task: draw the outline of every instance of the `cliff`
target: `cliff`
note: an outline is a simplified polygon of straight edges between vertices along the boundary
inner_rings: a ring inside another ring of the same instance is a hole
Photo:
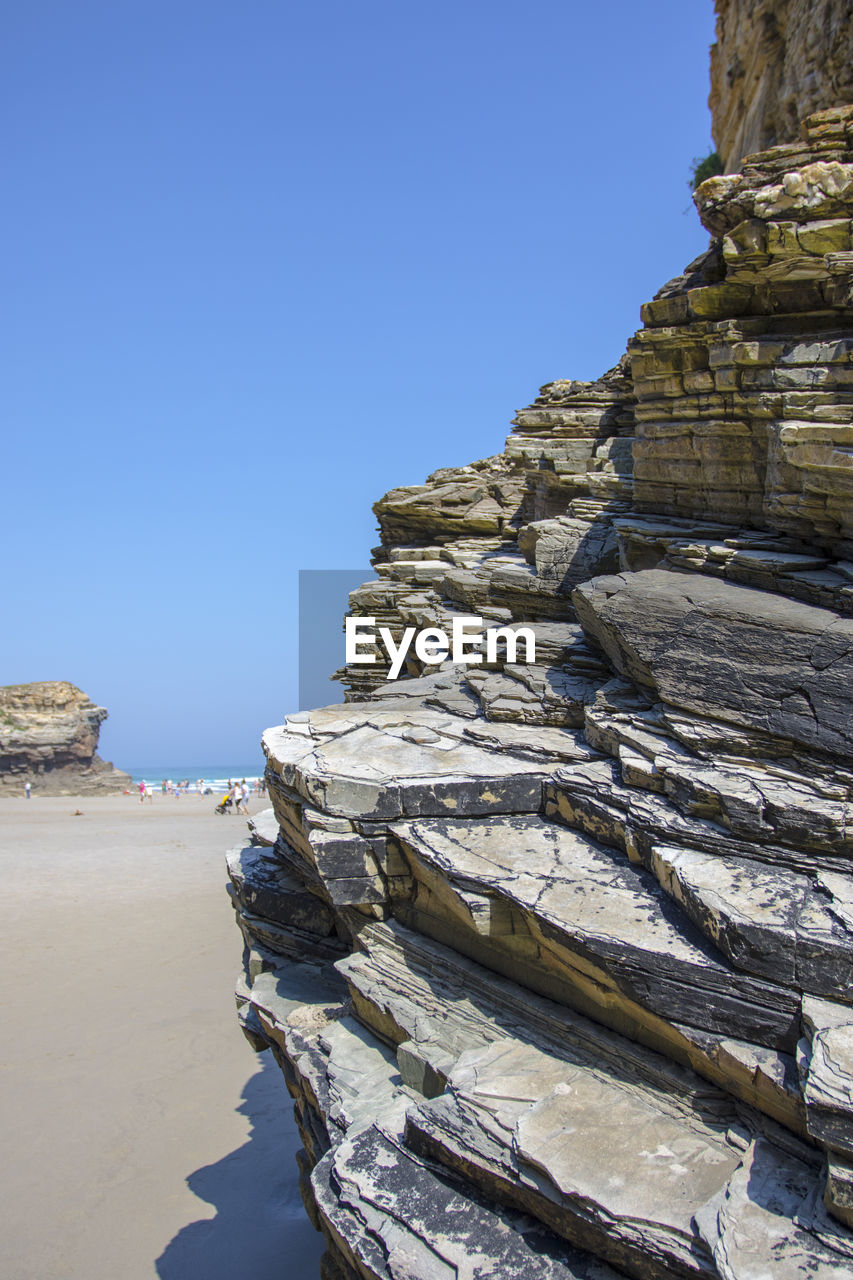
[[[815,112],[853,100],[853,4],[848,0],[716,0],[716,42],[711,51],[711,89],[709,101],[713,116],[713,137],[727,173],[735,170],[744,156],[796,138],[802,119]]]
[[[107,710],[93,704],[86,694],[68,682],[40,682],[31,684],[0,687],[0,791],[21,793],[27,780],[31,783],[35,795],[79,795],[120,791],[132,784],[130,777],[96,755],[101,723],[107,718]]]
[[[738,173],[708,180],[695,195],[711,246],[642,309],[643,326],[616,367],[596,382],[554,381],[517,417],[502,454],[390,492],[376,504],[382,542],[375,555],[376,579],[351,595],[351,609],[402,635],[406,626],[450,628],[462,614],[535,630],[536,661],[408,662],[406,678],[387,682],[388,663],[348,666],[346,704],[293,715],[263,736],[272,808],[228,859],[232,898],[246,947],[236,1002],[249,1042],[274,1054],[296,1105],[305,1207],[328,1241],[323,1280],[447,1280],[463,1276],[595,1280],[706,1277],[710,1280],[840,1280],[853,1274],[853,227],[853,106],[806,117],[801,139],[749,156]]]

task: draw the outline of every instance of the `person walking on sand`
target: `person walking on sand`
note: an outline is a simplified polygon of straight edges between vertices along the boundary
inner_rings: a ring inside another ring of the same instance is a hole
[[[249,799],[249,789],[245,777],[241,782],[239,790],[240,794],[240,806],[244,815],[248,816],[249,812],[249,807],[248,803]]]
[[[143,804],[145,799],[146,785],[143,779],[139,784],[139,803]]]
[[[25,797],[28,801],[31,797],[31,784],[28,779],[25,783]]]

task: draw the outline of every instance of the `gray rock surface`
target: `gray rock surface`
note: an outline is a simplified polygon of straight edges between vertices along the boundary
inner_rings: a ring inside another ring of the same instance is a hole
[[[853,879],[821,872],[810,878],[742,859],[728,858],[659,845],[652,849],[652,867],[662,885],[684,908],[687,914],[738,968],[817,995],[853,1002]]]
[[[722,1280],[762,1280],[770,1275],[787,1280],[806,1275],[819,1280],[843,1280],[851,1274],[852,1256],[850,1235],[828,1222],[817,1206],[814,1170],[797,1159],[774,1151],[758,1141],[746,1152],[743,1161],[720,1194],[696,1213],[696,1224],[705,1243],[712,1250],[716,1271]]]
[[[777,987],[749,981],[723,965],[684,920],[678,918],[652,876],[579,834],[535,818],[421,821],[391,826],[404,860],[409,861],[415,886],[407,893],[398,886],[394,912],[423,931],[447,941],[446,916],[452,915],[455,946],[517,976],[523,969],[525,984],[548,994],[558,992],[563,1001],[605,1022],[656,1042],[657,1017],[711,1031],[725,1031],[758,1044],[793,1049],[797,1036],[799,1001]]]
[[[351,610],[402,636],[406,627],[450,629],[460,613],[535,631],[536,662],[499,650],[470,665],[409,659],[393,682],[388,659],[342,669],[346,704],[293,715],[264,736],[271,812],[253,821],[251,842],[228,855],[230,889],[245,947],[237,994],[239,1022],[253,1047],[272,1050],[292,1096],[305,1151],[299,1163],[305,1208],[328,1242],[323,1280],[479,1280],[488,1276],[740,1280],[839,1279],[853,1274],[853,488],[853,311],[853,107],[807,118],[802,139],[749,158],[740,173],[708,180],[696,196],[713,244],[648,304],[626,359],[595,383],[552,382],[519,414],[501,455],[392,491],[377,503],[381,542],[374,555],[377,578],[351,594]]]
[[[416,1150],[464,1173],[476,1165],[482,1184],[622,1268],[643,1268],[648,1275],[707,1274],[710,1269],[692,1222],[695,1213],[723,1187],[740,1162],[741,1152],[720,1132],[693,1119],[692,1124],[656,1106],[653,1098],[618,1087],[589,1071],[553,1059],[531,1047],[502,1041],[462,1054],[443,1096],[409,1111],[406,1137]]]
[[[360,1274],[400,1280],[422,1275],[433,1280],[453,1280],[462,1275],[478,1280],[499,1276],[504,1280],[528,1280],[532,1275],[543,1280],[617,1280],[610,1267],[560,1241],[531,1219],[500,1213],[467,1199],[423,1164],[403,1143],[372,1127],[343,1142],[319,1163],[311,1179],[317,1202],[342,1253]]]
[[[656,690],[664,703],[849,759],[853,746],[853,620],[746,587],[693,575],[649,571],[594,579],[576,589],[572,598],[584,628],[597,640],[620,674]]]

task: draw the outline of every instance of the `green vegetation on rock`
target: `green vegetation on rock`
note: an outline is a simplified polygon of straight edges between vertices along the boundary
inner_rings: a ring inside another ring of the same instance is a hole
[[[689,186],[692,191],[708,178],[722,174],[724,170],[723,164],[718,152],[714,150],[704,157],[694,157],[691,163],[691,176],[689,182]]]

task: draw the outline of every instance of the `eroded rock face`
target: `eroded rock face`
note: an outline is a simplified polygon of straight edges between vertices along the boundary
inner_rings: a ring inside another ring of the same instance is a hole
[[[796,138],[800,121],[813,112],[853,100],[853,24],[848,0],[716,0],[716,41],[711,50],[711,90],[709,100],[713,118],[713,137],[727,173],[735,170],[744,156]]]
[[[709,252],[641,309],[645,325],[629,346],[636,399],[633,490],[635,510],[764,528],[789,535],[778,551],[803,552],[796,539],[831,549],[841,560],[853,554],[853,516],[849,501],[853,436],[850,314],[853,303],[853,241],[853,111],[848,107],[821,112],[803,122],[804,141],[748,156],[740,173],[706,180],[694,195],[702,221],[715,238]]]
[[[0,790],[21,792],[28,780],[35,794],[90,794],[123,790],[131,784],[130,776],[100,759],[96,752],[101,724],[108,717],[106,709],[95,705],[86,694],[68,682],[42,682],[0,688]]]
[[[455,1280],[488,1276],[738,1280],[838,1280],[853,1274],[853,441],[852,108],[808,119],[804,142],[751,157],[742,173],[704,183],[697,200],[715,241],[647,306],[626,360],[596,383],[553,382],[520,414],[502,455],[387,494],[377,505],[382,539],[375,580],[351,595],[351,608],[392,629],[450,627],[460,613],[535,631],[535,662],[501,649],[468,666],[410,660],[400,679],[387,681],[388,663],[346,668],[347,703],[293,715],[263,736],[272,811],[254,822],[252,843],[228,855],[232,898],[246,946],[237,997],[241,1026],[256,1049],[272,1048],[290,1090],[305,1148],[301,1163],[304,1205],[328,1241],[323,1280]]]
[[[393,489],[374,505],[384,546],[444,544],[466,537],[514,540],[520,527],[527,522],[565,513],[572,499],[588,499],[592,509],[629,497],[633,393],[625,359],[595,382],[563,380],[544,385],[535,401],[517,414],[503,453],[461,468],[444,468],[432,474],[424,484]]]

